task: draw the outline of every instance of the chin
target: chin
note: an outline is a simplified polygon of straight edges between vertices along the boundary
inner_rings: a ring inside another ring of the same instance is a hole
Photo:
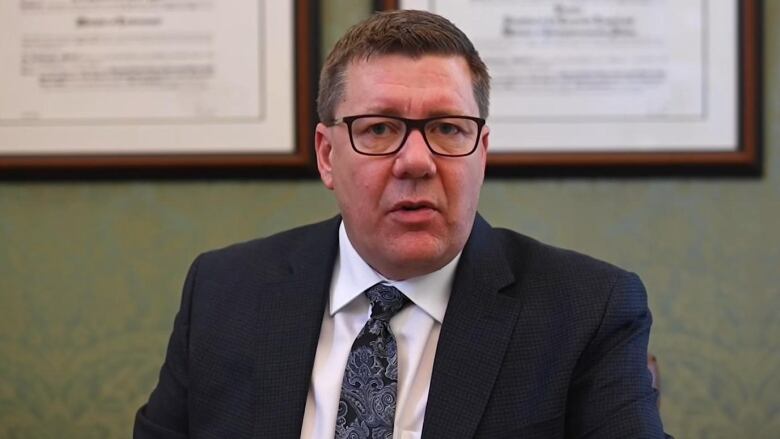
[[[402,246],[394,248],[388,260],[393,268],[392,271],[396,276],[401,275],[405,278],[418,276],[430,273],[439,269],[448,263],[457,252],[450,256],[444,247],[438,241],[435,246],[418,240]],[[395,244],[401,244],[399,241]]]

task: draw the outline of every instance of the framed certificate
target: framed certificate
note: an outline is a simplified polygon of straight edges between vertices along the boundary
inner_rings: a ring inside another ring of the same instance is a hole
[[[0,56],[5,66],[0,71],[0,173],[27,169],[204,168],[307,168],[310,164],[314,111],[316,14],[310,1],[235,0],[180,0],[88,2],[76,0],[3,1],[0,5]]]
[[[518,1],[496,0],[402,0],[382,2],[385,7],[429,10],[449,18],[468,35],[487,64],[492,78],[491,104],[488,122],[491,128],[489,163],[493,173],[545,173],[557,168],[559,174],[607,170],[626,173],[684,173],[700,171],[722,173],[760,174],[760,105],[759,0],[593,0],[548,0]]]

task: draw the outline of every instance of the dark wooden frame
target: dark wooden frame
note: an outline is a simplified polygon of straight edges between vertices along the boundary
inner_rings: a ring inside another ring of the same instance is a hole
[[[197,170],[214,172],[244,169],[257,176],[260,169],[268,170],[271,176],[285,175],[310,174],[313,167],[313,135],[315,122],[316,70],[318,59],[319,12],[318,3],[307,0],[295,0],[294,9],[295,119],[294,151],[290,153],[207,153],[192,154],[188,153],[132,154],[62,154],[0,155],[0,176],[68,176],[78,170],[80,177],[92,175],[108,176],[117,175],[145,175],[150,174],[163,176]]]
[[[738,82],[738,143],[733,151],[719,152],[627,152],[543,153],[510,153],[488,154],[488,173],[495,176],[516,175],[536,175],[547,176],[570,175],[688,175],[693,174],[758,176],[762,171],[762,159],[761,148],[762,142],[761,57],[762,43],[761,0],[737,0],[739,9],[738,26],[738,61],[739,65]],[[378,10],[390,10],[399,8],[399,0],[376,0],[375,5]]]

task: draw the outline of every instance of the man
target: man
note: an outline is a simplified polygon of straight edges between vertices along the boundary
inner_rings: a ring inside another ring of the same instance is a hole
[[[642,285],[635,275],[579,254],[550,247],[510,231],[491,228],[476,212],[491,130],[483,123],[488,111],[489,79],[486,68],[466,36],[447,20],[428,12],[402,11],[376,15],[351,29],[336,45],[322,70],[315,141],[319,172],[326,187],[334,192],[342,215],[328,221],[201,255],[191,267],[158,386],[136,416],[135,438],[331,438],[335,437],[456,438],[652,438],[664,436],[645,358],[651,320]]]

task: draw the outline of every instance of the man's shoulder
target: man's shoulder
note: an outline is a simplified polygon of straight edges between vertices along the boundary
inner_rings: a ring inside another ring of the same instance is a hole
[[[511,230],[503,228],[493,228],[493,232],[515,276],[524,280],[526,284],[542,284],[563,288],[608,290],[618,280],[637,276],[613,264],[574,250],[554,246]]]
[[[198,266],[207,268],[211,271],[228,271],[234,274],[239,273],[244,269],[255,271],[261,266],[263,271],[289,271],[289,265],[303,259],[323,257],[331,253],[337,244],[337,234],[340,217],[335,217],[325,221],[296,227],[267,236],[232,244],[225,247],[204,252],[198,258]]]
[[[637,275],[615,265],[579,252],[551,245],[507,229],[494,228],[493,233],[503,252],[516,281],[504,290],[505,294],[516,297],[523,297],[526,305],[531,307],[541,314],[578,316],[580,324],[589,319],[593,329],[597,327],[609,302],[621,303],[627,309],[645,309],[646,295],[643,284]]]
[[[527,259],[532,262],[543,265],[549,268],[550,262],[555,262],[554,266],[577,267],[581,266],[585,269],[594,270],[614,271],[616,270],[623,271],[623,269],[613,264],[575,250],[564,248],[549,244],[509,229],[497,227],[492,230],[510,259]]]

